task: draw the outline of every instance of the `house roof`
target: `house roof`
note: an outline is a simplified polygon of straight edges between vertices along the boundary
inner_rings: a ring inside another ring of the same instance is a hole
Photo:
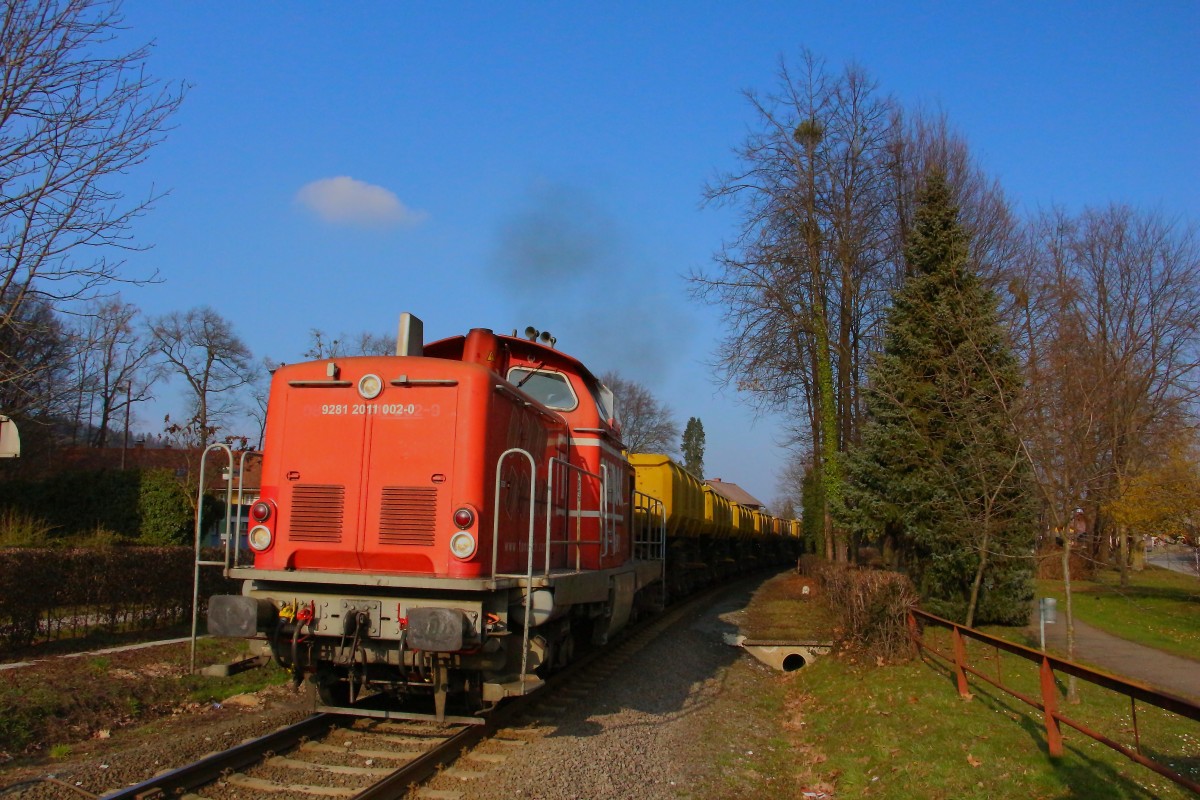
[[[753,508],[765,509],[766,505],[736,484],[716,478],[703,481],[720,495],[733,502]]]

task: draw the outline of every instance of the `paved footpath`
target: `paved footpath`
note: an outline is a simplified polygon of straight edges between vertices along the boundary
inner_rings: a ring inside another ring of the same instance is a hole
[[[113,647],[98,650],[72,653],[61,654],[32,661],[13,662],[0,664],[0,671],[31,666],[42,661],[46,661],[52,658],[72,658],[89,657],[134,650],[143,649],[191,641],[191,636],[180,638],[139,643]],[[197,638],[207,638],[206,634]]]
[[[1094,665],[1102,670],[1147,684],[1162,691],[1200,703],[1200,661],[1181,657],[1123,639],[1076,620],[1075,625],[1075,660],[1087,664]],[[1063,656],[1067,653],[1065,614],[1060,606],[1057,623],[1046,627],[1046,646]]]

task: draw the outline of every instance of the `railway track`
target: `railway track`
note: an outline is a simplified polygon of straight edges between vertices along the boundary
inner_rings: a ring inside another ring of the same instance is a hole
[[[554,675],[536,693],[504,703],[481,725],[451,725],[411,720],[383,720],[324,712],[131,786],[97,795],[49,778],[41,782],[37,797],[98,797],[104,800],[148,800],[180,796],[197,800],[231,800],[235,798],[268,797],[284,800],[330,797],[375,800],[413,797],[415,789],[436,775],[465,779],[482,778],[487,765],[505,760],[508,753],[529,742],[530,732],[549,724],[569,706],[587,697],[610,672],[716,593],[731,587],[727,584],[690,597],[663,613],[630,627],[618,641],[590,653]],[[459,793],[445,789],[422,789],[415,795],[437,800],[453,800]],[[485,738],[491,744],[474,750]],[[53,785],[63,790],[45,794]],[[464,766],[453,763],[465,756]]]
[[[398,798],[406,796],[411,785],[418,784],[480,739],[480,726],[449,726],[409,722],[399,723],[329,714],[317,714],[304,721],[124,789],[102,795],[105,800],[141,800],[185,794],[197,800],[255,796],[312,797]]]

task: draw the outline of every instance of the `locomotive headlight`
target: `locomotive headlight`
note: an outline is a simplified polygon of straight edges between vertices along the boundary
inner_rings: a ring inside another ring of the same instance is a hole
[[[363,399],[370,400],[375,399],[381,392],[383,387],[383,383],[379,376],[372,374],[366,374],[358,381],[358,392]]]
[[[466,531],[458,531],[450,538],[450,548],[451,552],[456,558],[465,560],[469,558],[475,553],[476,547],[476,542],[472,534]]]
[[[272,534],[269,528],[263,525],[255,525],[248,533],[248,543],[255,551],[262,552],[269,548],[272,542]]]

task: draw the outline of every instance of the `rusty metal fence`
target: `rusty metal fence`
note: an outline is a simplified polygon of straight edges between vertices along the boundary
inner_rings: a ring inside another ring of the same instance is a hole
[[[1052,757],[1063,756],[1062,725],[1067,725],[1195,793],[1200,794],[1200,784],[1142,753],[1137,718],[1137,702],[1141,702],[1200,723],[1200,706],[1187,700],[1158,691],[1143,684],[1114,676],[1005,640],[936,616],[912,607],[908,615],[909,632],[916,646],[954,667],[960,697],[969,697],[968,674],[973,676],[1041,711],[1044,719],[1049,752]],[[1071,676],[1129,698],[1133,723],[1134,745],[1132,749],[1066,715],[1059,710],[1055,676],[1059,673]],[[965,641],[968,637],[996,649],[997,668],[1000,650],[1036,664],[1039,670],[1040,700],[1004,684],[999,668],[993,677],[968,663]],[[945,653],[923,640],[920,622],[951,630],[953,653]]]

